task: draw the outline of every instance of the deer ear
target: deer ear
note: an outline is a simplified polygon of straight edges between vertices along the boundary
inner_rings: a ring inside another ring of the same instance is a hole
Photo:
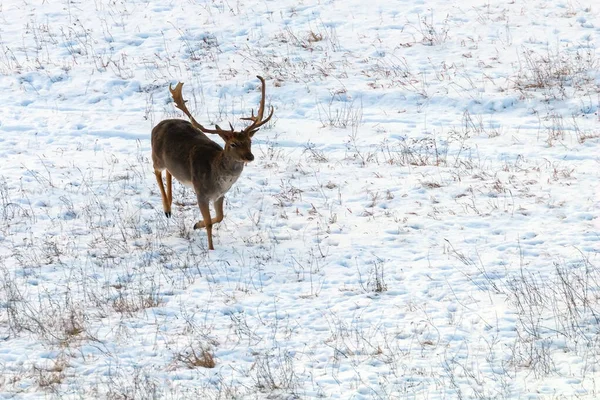
[[[223,132],[225,133],[219,132],[219,136],[226,142],[230,141],[235,136],[232,133],[228,132]]]
[[[215,125],[215,126],[218,131],[218,135],[226,142],[232,139],[233,139],[234,135],[233,129],[232,131],[227,131],[223,130],[217,125]]]

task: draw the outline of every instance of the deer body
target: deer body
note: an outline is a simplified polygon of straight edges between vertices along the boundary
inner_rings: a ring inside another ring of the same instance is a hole
[[[161,121],[152,131],[151,141],[153,150],[153,162],[155,171],[161,171],[166,170],[181,183],[194,189],[198,197],[203,201],[215,201],[229,191],[241,174],[245,163],[230,156],[220,145],[213,141],[187,121],[175,119]],[[177,157],[185,151],[188,159],[181,160]]]
[[[208,129],[199,124],[188,111],[181,94],[182,83],[178,84],[175,89],[170,89],[177,108],[181,109],[189,118],[191,122],[177,119],[164,120],[153,129],[151,134],[152,158],[155,175],[161,194],[164,212],[167,217],[171,217],[172,193],[172,177],[194,189],[203,219],[194,225],[194,229],[206,227],[209,249],[213,250],[212,225],[222,221],[224,196],[240,176],[246,163],[253,161],[254,157],[251,151],[251,139],[261,126],[268,122],[273,114],[273,108],[267,118],[263,119],[265,96],[265,83],[263,77],[258,77],[262,84],[262,96],[257,116],[252,111],[252,116],[244,119],[252,121],[251,125],[240,131],[234,131],[233,126],[228,130],[224,130],[217,126],[213,129]],[[218,134],[225,142],[224,148],[209,138],[205,133]],[[211,219],[209,202],[214,202],[216,217]],[[165,191],[161,172],[166,170],[167,190]]]

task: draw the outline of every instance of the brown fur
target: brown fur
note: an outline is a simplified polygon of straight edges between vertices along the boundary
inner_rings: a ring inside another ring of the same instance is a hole
[[[181,82],[171,92],[177,106],[189,117],[192,122],[176,119],[164,120],[154,127],[151,136],[152,158],[155,175],[161,194],[164,212],[167,217],[171,217],[172,195],[172,177],[194,189],[203,219],[194,225],[194,229],[206,227],[209,249],[214,250],[212,238],[212,225],[222,221],[224,196],[240,176],[246,163],[255,160],[251,150],[251,138],[258,129],[272,117],[273,109],[267,119],[263,119],[265,82],[263,78],[259,77],[262,84],[262,99],[258,114],[247,119],[254,122],[239,133],[233,130],[211,129],[207,129],[196,122],[185,106],[185,102],[181,96]],[[204,132],[219,135],[225,142],[224,148],[209,138]],[[210,202],[214,203],[216,218],[211,218],[209,207]],[[163,185],[162,171],[166,171],[167,189]]]

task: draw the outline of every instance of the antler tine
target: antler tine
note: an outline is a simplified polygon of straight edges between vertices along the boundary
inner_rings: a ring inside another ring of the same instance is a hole
[[[244,120],[255,121],[256,119],[255,115],[254,117],[254,112],[252,108],[251,110],[251,116],[249,117],[242,117],[239,119]]]
[[[185,104],[186,100],[183,99],[182,94],[182,88],[183,84],[182,82],[178,82],[174,90],[171,84],[169,84],[169,90],[173,99],[175,103],[176,108],[180,109],[185,115],[187,115],[190,120],[195,120],[187,108]]]
[[[265,97],[266,90],[265,85],[266,87],[265,81],[263,77],[257,75],[257,77],[261,82],[261,100],[258,112],[257,113],[257,117],[258,121],[262,121],[263,117],[265,101],[266,95]]]
[[[182,82],[178,82],[174,90],[170,83],[169,89],[173,99],[175,103],[176,108],[180,109],[190,120],[193,126],[198,129],[204,133],[216,134],[229,133],[233,133],[234,129],[230,122],[231,131],[223,130],[217,125],[215,125],[216,129],[208,129],[204,127],[199,123],[195,119],[191,114],[187,108],[185,104],[188,101],[183,99],[182,94],[182,88],[183,84]]]
[[[266,86],[264,78],[260,76],[256,76],[261,82],[261,98],[258,111],[256,117],[254,114],[254,109],[251,110],[251,117],[245,117],[240,119],[245,120],[253,121],[251,125],[244,129],[244,132],[249,133],[253,131],[255,132],[258,128],[267,123],[271,118],[275,109],[271,106],[271,111],[268,117],[263,121],[264,109],[266,97],[265,93],[266,91]]]

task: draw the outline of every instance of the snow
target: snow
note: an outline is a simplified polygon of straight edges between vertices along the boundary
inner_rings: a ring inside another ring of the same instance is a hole
[[[598,398],[600,352],[599,236],[600,12],[594,2],[500,1],[313,1],[56,1],[32,2],[11,0],[0,3],[0,194],[0,398],[335,398],[339,399]],[[150,130],[164,118],[184,118],[171,102],[168,85],[185,81],[183,93],[196,120],[207,125],[233,123],[237,128],[261,98],[257,74],[266,78],[267,103],[275,108],[274,118],[253,137],[254,160],[225,197],[225,218],[213,231],[215,251],[207,251],[206,231],[191,229],[200,216],[193,191],[175,182],[172,219],[165,218],[150,159]]]

